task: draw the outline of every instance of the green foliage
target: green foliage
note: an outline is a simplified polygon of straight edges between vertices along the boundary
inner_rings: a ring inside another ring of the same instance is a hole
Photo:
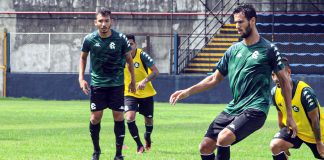
[[[0,159],[17,160],[77,160],[90,159],[92,152],[92,145],[88,129],[90,112],[89,109],[89,101],[49,101],[26,99],[2,99],[0,101]],[[179,104],[172,106],[166,103],[155,103],[154,127],[152,138],[152,150],[141,155],[136,155],[136,146],[127,129],[126,132],[125,144],[129,148],[122,151],[126,159],[133,160],[195,160],[200,159],[198,146],[204,135],[211,121],[224,109],[225,105],[190,104]],[[235,160],[267,160],[271,159],[271,153],[269,149],[269,143],[273,136],[278,130],[275,108],[270,109],[269,116],[263,128],[238,144],[231,147],[231,157]],[[106,110],[102,122],[101,136],[100,138],[102,153],[101,159],[112,159],[115,152],[112,114],[110,110]],[[305,145],[299,150],[291,150],[292,159],[297,160],[309,159],[312,155],[310,150]],[[142,141],[145,129],[142,115],[137,115],[136,122],[138,126]]]

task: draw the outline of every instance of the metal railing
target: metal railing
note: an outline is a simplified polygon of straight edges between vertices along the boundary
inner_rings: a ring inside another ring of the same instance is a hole
[[[230,18],[231,13],[232,9],[235,5],[239,4],[239,0],[227,0],[229,1],[220,0],[213,9],[209,9],[206,5],[206,8],[208,11],[205,16],[205,20],[204,18],[191,33],[191,34],[182,41],[178,40],[180,42],[179,45],[175,44],[175,48],[178,48],[175,51],[173,73],[176,74],[180,74],[188,64],[192,58],[196,56],[200,52],[202,48],[208,44],[211,39],[220,29]],[[177,38],[177,35],[174,36]]]

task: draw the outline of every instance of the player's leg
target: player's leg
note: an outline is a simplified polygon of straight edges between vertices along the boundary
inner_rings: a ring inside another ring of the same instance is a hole
[[[275,135],[271,141],[270,143],[270,147],[272,154],[273,159],[276,160],[287,160],[289,155],[290,157],[289,148],[298,148],[302,145],[303,141],[297,137],[293,138],[291,138],[292,132],[291,130],[289,134],[288,135],[288,131],[286,127],[282,128],[281,128],[279,132],[275,134]]]
[[[152,142],[151,137],[151,135],[153,131],[153,124],[154,106],[154,102],[153,95],[152,97],[142,98],[139,104],[139,113],[143,115],[144,116],[145,124],[145,129],[146,129],[144,134],[145,144],[145,149],[150,151]]]
[[[145,118],[145,126],[146,130],[144,134],[145,144],[145,148],[146,150],[150,150],[151,148],[152,143],[151,136],[153,129],[153,117],[150,118],[146,117]]]
[[[112,112],[114,120],[114,130],[116,141],[116,150],[115,159],[123,159],[122,153],[122,149],[124,141],[125,133],[124,113],[124,86],[120,86],[116,87],[110,87],[110,93],[108,98],[109,102],[108,106],[112,109]]]
[[[103,113],[103,111],[94,111],[96,112],[91,112],[89,128],[91,137],[93,143],[94,151],[92,156],[92,160],[96,160],[100,158],[99,157],[101,153],[101,151],[99,143],[99,135],[101,127],[101,125],[100,124]]]
[[[246,109],[243,113],[235,117],[235,119],[220,132],[218,136],[217,143],[218,149],[216,157],[216,159],[221,160],[229,160],[230,158],[230,145],[237,143],[245,138],[254,132],[262,127],[266,119],[266,114],[262,111],[254,109]]]
[[[274,138],[271,140],[270,144],[270,148],[272,152],[274,160],[284,160],[288,159],[288,156],[290,156],[289,149],[292,148],[300,148],[301,144],[302,146],[303,141],[297,137],[293,138],[291,138],[292,132],[291,130],[289,134],[288,135],[288,131],[286,127],[283,127],[279,132],[275,134]]]
[[[136,119],[136,112],[138,109],[138,99],[134,97],[126,96],[125,99],[125,118],[126,118],[129,131],[135,141],[137,145],[137,153],[142,153],[144,152],[144,148],[142,143],[140,139],[139,133],[138,132],[138,128],[136,124],[135,117]]]
[[[213,160],[215,159],[215,155],[214,152],[217,147],[216,145],[218,136],[221,131],[229,124],[234,120],[234,116],[230,116],[230,115],[224,112],[222,112],[217,116],[209,126],[209,127],[205,135],[205,136],[199,146],[201,157],[202,160]]]
[[[116,152],[115,157],[122,157],[122,148],[124,141],[125,133],[125,129],[124,118],[123,111],[117,111],[113,110],[114,126],[114,130],[116,141]]]
[[[100,125],[103,114],[103,111],[107,105],[106,101],[105,100],[105,91],[104,89],[99,87],[95,87],[91,86],[90,101],[90,108],[91,112],[90,117],[90,122],[89,127],[90,133],[94,148],[94,153],[93,151],[92,159],[95,160],[99,159],[99,157],[101,153],[101,151],[99,143],[99,138],[101,126]]]
[[[318,159],[324,160],[324,157],[321,157],[321,156],[317,149],[316,144],[309,143],[305,142],[305,143],[311,150],[315,158]]]

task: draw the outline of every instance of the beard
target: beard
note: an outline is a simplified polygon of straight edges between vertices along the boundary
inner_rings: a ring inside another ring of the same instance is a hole
[[[241,36],[241,38],[248,38],[251,34],[252,29],[251,28],[249,23],[248,25],[245,30],[246,30]]]

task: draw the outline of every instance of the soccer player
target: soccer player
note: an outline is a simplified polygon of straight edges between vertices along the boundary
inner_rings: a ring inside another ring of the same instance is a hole
[[[291,114],[291,102],[289,98],[291,95],[291,89],[288,78],[283,70],[284,66],[280,60],[281,55],[276,46],[260,36],[256,27],[256,12],[253,6],[244,4],[234,9],[234,21],[236,28],[243,39],[242,41],[232,45],[226,52],[216,67],[215,72],[198,83],[186,89],[176,91],[170,97],[170,103],[173,104],[180,100],[188,97],[193,94],[201,92],[211,88],[217,85],[228,75],[229,82],[233,97],[233,99],[227,106],[224,111],[219,114],[210,125],[199,147],[202,160],[230,160],[230,146],[239,142],[263,126],[269,109],[270,86],[272,70],[276,74],[283,89],[284,100],[287,105],[287,116],[286,123],[288,127],[292,127],[293,136],[296,136],[297,128]],[[217,152],[216,159],[214,152],[217,148]]]
[[[114,130],[116,141],[116,151],[115,160],[119,160],[123,159],[122,152],[122,148],[124,140],[125,131],[124,116],[123,112],[124,110],[124,73],[125,61],[131,76],[128,86],[130,91],[134,93],[136,89],[133,64],[131,53],[131,47],[125,35],[116,31],[111,29],[111,12],[105,8],[101,8],[96,14],[96,18],[94,22],[95,26],[99,29],[89,34],[84,38],[80,60],[79,81],[80,86],[84,93],[88,95],[90,90],[90,108],[91,112],[90,119],[90,133],[94,148],[94,152],[92,156],[92,160],[98,160],[101,153],[99,142],[100,123],[103,115],[103,110],[109,107],[112,111],[114,122]],[[90,51],[91,79],[91,88],[84,78],[84,73],[86,66],[88,54]]]
[[[156,93],[151,82],[154,79],[158,76],[159,72],[158,68],[156,67],[155,63],[151,57],[141,49],[137,47],[134,35],[126,35],[130,44],[132,48],[131,54],[132,54],[134,65],[134,71],[136,79],[136,83],[137,87],[135,93],[131,93],[127,92],[128,88],[129,87],[125,86],[125,115],[130,133],[137,144],[137,153],[142,153],[146,150],[151,150],[151,135],[153,128],[153,122],[154,102],[153,97]],[[138,129],[135,122],[136,113],[137,111],[144,116],[145,121],[145,125],[146,131],[144,135],[145,143],[145,149],[144,148],[139,136]],[[125,68],[125,85],[131,81],[129,72]]]
[[[286,112],[286,108],[281,91],[281,86],[277,77],[276,74],[272,74],[272,79],[276,85],[271,91],[273,104],[276,106],[278,113],[278,122],[280,130],[274,137],[271,142],[270,145],[274,160],[286,160],[290,154],[288,150],[291,148],[295,148],[298,149],[304,143],[310,148],[313,153],[314,157],[318,159],[324,159],[324,112],[317,99],[313,89],[309,85],[303,81],[300,81],[290,78],[291,70],[287,59],[283,57],[282,61],[286,66],[284,70],[288,77],[289,77],[289,81],[292,88],[292,105],[293,111],[292,115],[296,122],[298,129],[297,137],[293,138],[286,131],[291,129],[286,127],[286,118],[287,120]]]

